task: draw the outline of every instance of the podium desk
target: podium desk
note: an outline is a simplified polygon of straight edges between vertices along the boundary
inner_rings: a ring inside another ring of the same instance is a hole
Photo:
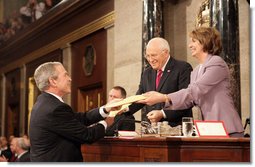
[[[82,145],[82,150],[84,161],[89,162],[250,162],[250,138],[224,138],[186,137],[136,137],[134,138],[105,138],[98,141],[92,144],[86,144]]]

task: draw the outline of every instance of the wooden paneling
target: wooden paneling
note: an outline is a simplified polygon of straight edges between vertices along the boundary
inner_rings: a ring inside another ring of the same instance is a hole
[[[34,74],[35,69],[40,65],[43,63],[51,61],[55,61],[62,62],[62,50],[60,49],[58,49],[54,51],[42,56],[42,57],[39,58],[26,64],[26,76],[29,77],[33,76]]]
[[[3,83],[4,77],[2,76],[0,76],[0,110],[2,111],[2,112],[1,111],[0,114],[0,129],[2,129],[2,113],[3,112],[2,109],[3,111],[3,97],[4,93],[3,95],[4,88],[3,90],[4,86]]]
[[[104,94],[103,89],[101,84],[97,84],[99,85],[93,85],[93,87],[88,87],[85,89],[81,89],[83,88],[78,89],[78,97],[77,103],[78,101],[78,107],[77,111],[84,112],[90,111],[90,110],[101,106],[104,105]]]
[[[172,137],[159,137],[150,137],[142,138],[139,137],[135,138],[106,138],[99,141],[90,145],[83,145],[82,149],[84,161],[89,162],[127,162],[173,162],[250,162],[250,138],[223,138],[219,139],[205,138],[194,138]]]
[[[35,101],[40,92],[35,83],[33,89],[35,90],[29,90],[32,88],[29,88],[29,78],[33,77],[35,70],[38,66],[46,62],[53,61],[63,62],[62,61],[62,51],[59,49],[44,55],[44,56],[33,61],[27,64],[26,65],[26,90],[25,107],[26,108],[25,111],[25,133],[28,134],[29,121],[29,118],[32,106],[29,106],[29,100],[33,98],[33,102],[30,103],[34,104]],[[33,94],[29,94],[31,93],[28,91],[33,91]],[[32,96],[34,97],[29,97]]]
[[[151,147],[145,146],[141,147],[140,150],[140,155],[141,159],[145,162],[168,162],[168,147],[165,145],[162,146],[158,145],[156,146]]]
[[[72,68],[73,66],[72,73],[72,106],[76,109],[74,110],[80,111],[85,108],[85,110],[102,105],[106,102],[106,68],[107,46],[107,34],[105,28],[95,32],[71,44],[72,48]],[[85,71],[85,67],[86,59],[85,60],[86,52],[86,48],[89,46],[93,46],[94,50],[94,61],[92,62],[93,68],[91,75],[86,75]]]
[[[21,109],[20,106],[20,97],[21,87],[20,76],[21,74],[20,69],[16,69],[6,74],[6,103],[5,120],[7,120],[5,126],[5,132],[6,136],[15,135],[15,136],[19,136],[19,128],[20,130],[19,121],[19,117]]]
[[[91,145],[83,145],[82,148],[83,157],[85,162],[140,162],[140,148],[137,147],[137,144],[132,142],[127,144],[114,140],[116,142],[109,142],[108,140],[103,144],[96,144],[98,143]]]

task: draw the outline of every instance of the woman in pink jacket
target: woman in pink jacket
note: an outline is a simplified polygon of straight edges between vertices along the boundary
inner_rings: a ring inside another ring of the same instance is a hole
[[[199,65],[195,68],[191,74],[191,80],[188,88],[180,90],[176,92],[167,95],[152,91],[145,94],[143,94],[149,98],[139,101],[139,103],[144,103],[148,105],[152,105],[161,102],[165,102],[165,108],[175,109],[185,109],[194,106],[199,107],[202,113],[203,120],[218,121],[223,121],[227,132],[232,137],[243,137],[244,130],[239,116],[234,106],[233,100],[230,94],[231,93],[230,86],[230,75],[228,66],[222,58],[218,56],[222,50],[222,46],[219,32],[215,28],[207,27],[201,27],[192,31],[190,34],[191,41],[189,45],[193,58],[194,56],[198,61]],[[158,122],[162,117],[160,110],[154,110],[147,114],[148,118],[152,122]]]

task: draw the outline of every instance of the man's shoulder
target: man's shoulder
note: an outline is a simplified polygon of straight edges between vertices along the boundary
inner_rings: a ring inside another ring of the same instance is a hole
[[[147,66],[143,69],[143,75],[149,73],[150,73],[155,70],[149,65]]]
[[[184,65],[190,65],[191,66],[187,61],[181,60],[175,58],[171,58],[173,62],[177,63],[175,64]]]
[[[58,108],[70,108],[70,106],[69,105],[62,102],[54,96],[48,93],[43,92],[43,93],[40,94],[37,99],[36,103],[35,103],[33,108],[37,108],[38,110],[38,106],[40,110],[42,109],[44,110],[45,108],[48,112],[47,113],[54,110]],[[45,107],[42,107],[43,106]]]
[[[25,152],[20,158],[20,161],[25,162],[30,162],[30,152],[29,151]]]
[[[180,69],[188,69],[192,70],[192,66],[187,62],[182,60],[174,59],[176,58],[171,58],[171,62],[172,61],[174,66],[178,67]]]
[[[51,94],[46,92],[43,92],[39,95],[38,100],[41,99],[49,101],[53,103],[58,103],[62,104],[62,103],[58,98]]]

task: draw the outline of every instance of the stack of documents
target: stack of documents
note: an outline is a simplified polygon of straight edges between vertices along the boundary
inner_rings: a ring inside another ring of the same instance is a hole
[[[134,102],[141,100],[147,99],[146,98],[146,97],[142,95],[133,95],[135,96],[130,96],[120,101],[112,103],[106,105],[106,107],[108,107],[112,108],[121,106],[121,109],[117,110],[111,111],[109,115],[111,117],[115,117],[118,112],[125,110],[128,106]]]

